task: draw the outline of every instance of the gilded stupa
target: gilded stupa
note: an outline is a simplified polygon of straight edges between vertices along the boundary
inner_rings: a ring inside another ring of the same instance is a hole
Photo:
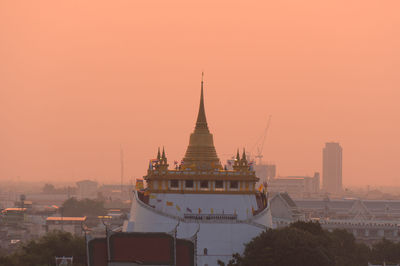
[[[244,152],[241,157],[238,150],[232,171],[222,166],[214,146],[213,137],[208,127],[204,103],[204,83],[202,78],[201,84],[200,103],[195,127],[189,138],[189,144],[182,162],[171,167],[168,163],[165,149],[158,150],[156,158],[149,161],[149,167],[146,175],[142,178],[146,181],[147,187],[138,184],[133,192],[133,199],[129,221],[125,228],[125,232],[173,232],[176,237],[195,240],[195,252],[194,265],[217,265],[218,260],[228,262],[234,252],[243,252],[245,244],[265,229],[272,227],[272,223],[267,194],[263,187],[255,187],[258,180]]]
[[[188,147],[184,158],[183,159],[183,168],[201,169],[202,170],[218,169],[221,170],[222,168],[220,161],[217,155],[213,140],[213,135],[209,132],[206,116],[204,104],[204,100],[203,85],[204,83],[202,78],[201,85],[201,92],[199,109],[196,124],[194,131],[190,136],[189,146]]]

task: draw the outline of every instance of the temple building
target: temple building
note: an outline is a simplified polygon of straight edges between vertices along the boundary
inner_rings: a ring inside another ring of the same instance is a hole
[[[139,185],[134,192],[129,221],[124,228],[124,232],[171,233],[178,239],[187,239],[193,241],[195,249],[194,254],[195,265],[217,265],[218,260],[228,262],[236,252],[243,253],[245,244],[267,228],[272,227],[272,222],[267,193],[262,185],[256,186],[258,179],[247,160],[245,151],[237,153],[232,170],[222,166],[213,143],[213,135],[209,132],[204,104],[203,85],[203,80],[201,86],[200,106],[194,131],[190,136],[189,144],[184,157],[181,162],[173,167],[169,166],[165,150],[158,150],[157,159],[150,160],[147,174],[143,177],[148,187],[141,189]]]

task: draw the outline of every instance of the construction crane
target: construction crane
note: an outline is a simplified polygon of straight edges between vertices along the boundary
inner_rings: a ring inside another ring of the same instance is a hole
[[[260,136],[255,145],[257,149],[257,152],[255,158],[260,160],[259,161],[258,164],[261,165],[263,156],[262,154],[265,142],[269,127],[270,127],[271,118],[271,114],[268,118],[267,124],[265,129],[262,135]]]

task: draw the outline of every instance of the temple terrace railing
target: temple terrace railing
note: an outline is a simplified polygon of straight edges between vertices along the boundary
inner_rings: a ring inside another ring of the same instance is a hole
[[[253,221],[253,219],[238,220],[236,214],[184,214],[184,217],[174,215],[157,210],[153,207],[140,200],[138,196],[137,191],[133,191],[134,193],[134,197],[139,205],[144,208],[150,211],[158,214],[162,216],[170,218],[178,221],[187,222],[194,222],[194,221],[203,223],[206,222],[224,222],[229,221],[232,223],[238,223],[249,224],[263,229],[267,228],[263,225]],[[253,216],[255,218],[265,214],[264,213],[267,211],[267,205],[262,210]]]
[[[213,222],[224,221],[236,221],[237,219],[237,215],[235,214],[184,214],[184,219],[187,220],[191,220],[207,222],[208,221]]]

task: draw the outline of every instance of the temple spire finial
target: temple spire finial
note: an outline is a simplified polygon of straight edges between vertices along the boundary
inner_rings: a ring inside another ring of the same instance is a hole
[[[208,133],[208,128],[205,111],[204,102],[204,94],[203,90],[204,84],[204,72],[202,72],[201,87],[201,92],[199,110],[198,115],[196,123],[196,130],[201,129],[205,129]]]

